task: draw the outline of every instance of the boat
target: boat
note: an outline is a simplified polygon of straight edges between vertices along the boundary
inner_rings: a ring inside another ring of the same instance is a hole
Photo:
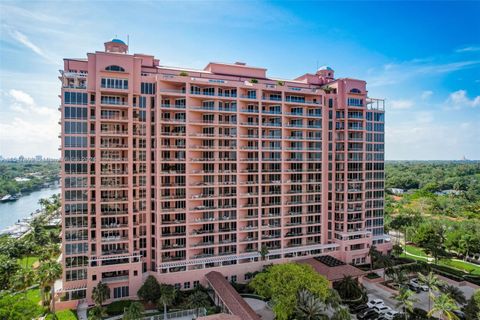
[[[14,201],[18,200],[18,197],[17,196],[13,196],[9,194],[8,194],[4,196],[0,199],[0,202],[5,202]]]

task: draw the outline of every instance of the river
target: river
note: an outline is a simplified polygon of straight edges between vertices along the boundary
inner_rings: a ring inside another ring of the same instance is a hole
[[[60,193],[60,189],[57,184],[57,186],[51,188],[47,188],[32,192],[28,194],[21,196],[18,200],[9,202],[0,203],[0,230],[12,225],[18,221],[31,215],[29,214],[41,208],[38,202],[40,198],[48,198],[54,194]]]

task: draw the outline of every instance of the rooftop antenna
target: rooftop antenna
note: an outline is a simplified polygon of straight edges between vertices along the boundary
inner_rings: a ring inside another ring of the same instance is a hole
[[[319,61],[318,63],[318,59],[317,58],[316,65],[316,70],[318,70],[319,66],[318,65]]]
[[[127,34],[127,52],[128,54],[129,42],[129,34]]]

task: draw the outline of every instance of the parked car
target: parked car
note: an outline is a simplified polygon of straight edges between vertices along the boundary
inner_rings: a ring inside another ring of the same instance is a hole
[[[381,305],[373,307],[373,310],[375,310],[380,314],[384,314],[390,311],[391,311],[393,310],[389,307],[384,305]]]
[[[408,287],[410,290],[415,292],[416,293],[420,293],[422,290],[419,286],[415,284],[410,283],[409,282]]]
[[[361,305],[354,307],[351,311],[356,314],[362,312],[363,312],[369,308],[367,305]]]
[[[418,279],[416,278],[414,278],[410,280],[410,284],[415,285],[413,286],[418,286],[421,290],[425,291],[429,291],[429,290],[428,286],[425,285],[420,283]]]
[[[462,320],[467,319],[464,313],[465,312],[463,312],[459,310],[454,310],[453,312],[458,318]]]
[[[367,309],[367,310],[357,315],[357,319],[360,319],[364,320],[369,319],[374,319],[378,317],[379,315],[380,314],[376,311],[372,309]]]
[[[393,320],[398,313],[398,312],[394,310],[391,310],[387,312],[382,315],[382,317],[386,319],[387,320]]]
[[[380,299],[372,299],[367,302],[367,306],[370,308],[372,308],[376,306],[382,306],[384,305],[384,301]]]

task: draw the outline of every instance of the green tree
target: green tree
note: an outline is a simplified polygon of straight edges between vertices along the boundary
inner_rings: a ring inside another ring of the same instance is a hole
[[[421,274],[423,273],[418,273],[418,276],[419,282],[427,286],[429,290],[429,302],[428,309],[430,312],[431,308],[431,301],[434,297],[433,293],[434,291],[438,292],[439,291],[439,287],[443,284],[433,272],[430,272],[426,275]]]
[[[402,287],[397,294],[392,297],[398,302],[396,305],[397,307],[402,308],[405,318],[405,320],[407,320],[407,311],[412,312],[413,312],[414,303],[417,301],[413,292],[410,290],[406,288]]]
[[[48,297],[48,305],[50,311],[50,301],[52,306],[52,311],[55,312],[54,286],[54,282],[62,276],[62,266],[58,262],[52,261],[48,261],[41,264],[37,270],[39,282],[42,293],[42,304],[45,305],[46,299]]]
[[[42,308],[37,304],[31,300],[27,299],[24,295],[12,295],[4,293],[0,295],[0,319],[30,320],[38,318],[42,313]]]
[[[448,295],[453,299],[459,304],[462,305],[467,303],[467,300],[463,291],[459,289],[459,287],[452,285],[445,285],[440,288],[440,290],[444,293]]]
[[[11,282],[11,278],[20,268],[19,264],[12,258],[4,254],[0,254],[0,291],[3,290],[7,290],[10,286]]]
[[[297,295],[297,303],[295,307],[295,313],[296,319],[301,320],[316,320],[327,319],[325,313],[326,306],[324,302],[306,289],[300,289]]]
[[[198,316],[198,309],[201,308],[205,308],[209,306],[210,306],[210,299],[208,295],[204,292],[200,290],[195,290],[193,293],[188,296],[187,301],[187,306],[192,309],[196,309],[195,313],[197,318]]]
[[[372,245],[371,245],[368,252],[367,256],[370,257],[370,271],[373,271],[373,268],[375,260],[376,260],[381,253],[376,249],[376,246]]]
[[[148,276],[144,283],[138,291],[137,293],[138,297],[139,297],[146,302],[150,302],[153,303],[157,302],[161,295],[160,289],[160,285],[155,277],[150,275],[151,276]]]
[[[159,300],[158,298],[158,303],[159,307],[163,307],[164,313],[164,319],[167,319],[167,307],[171,305],[174,301],[176,299],[177,293],[176,289],[172,286],[168,285],[162,285],[160,290],[161,294]]]
[[[392,248],[392,252],[394,256],[398,258],[403,252],[403,247],[398,244],[394,244]]]
[[[477,289],[468,301],[464,308],[465,315],[467,319],[475,319],[477,316],[480,320],[480,289]]]
[[[459,309],[460,308],[456,305],[455,301],[446,294],[440,294],[439,296],[435,297],[434,298],[434,303],[433,308],[429,311],[428,316],[431,316],[437,313],[438,313],[443,317],[449,320],[459,320],[458,316],[457,316],[452,312],[454,311]]]
[[[143,314],[144,309],[143,305],[139,302],[132,302],[129,306],[125,311],[122,319],[125,320],[132,320],[141,319]]]
[[[32,269],[31,269],[27,267],[20,267],[11,277],[11,288],[15,291],[23,291],[32,286],[35,279],[35,275]]]
[[[320,275],[309,265],[293,263],[287,263],[283,264],[278,264],[270,266],[260,273],[256,275],[254,279],[248,285],[254,289],[256,293],[273,301],[273,311],[275,312],[277,319],[282,320],[288,319],[294,312],[297,304],[297,294],[300,289],[306,289],[323,301],[325,301],[329,292],[328,287],[328,282],[324,277]]]
[[[104,302],[108,299],[110,298],[110,290],[107,284],[101,282],[101,281],[97,283],[97,285],[93,288],[92,293],[92,299],[97,307],[102,307]]]
[[[267,246],[263,245],[262,245],[260,250],[259,253],[261,257],[261,260],[264,261],[265,261],[268,254],[269,254],[269,250]]]

